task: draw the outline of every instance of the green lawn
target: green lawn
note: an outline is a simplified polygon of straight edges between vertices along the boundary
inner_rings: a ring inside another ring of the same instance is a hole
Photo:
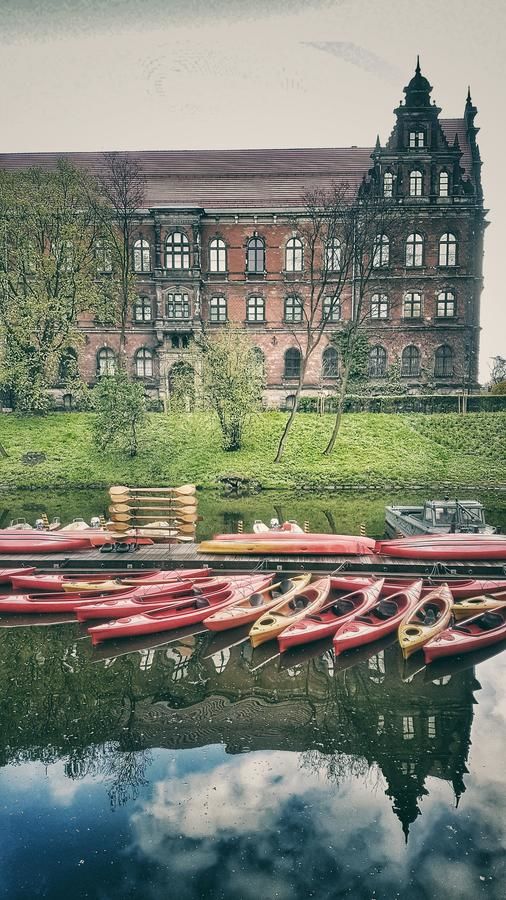
[[[283,463],[273,464],[277,441],[285,419],[284,413],[263,413],[253,420],[241,451],[227,454],[221,450],[219,431],[212,416],[200,413],[181,416],[152,414],[141,438],[139,456],[133,460],[117,452],[101,452],[94,446],[91,429],[92,414],[53,414],[45,418],[19,418],[11,414],[0,415],[0,441],[9,456],[0,458],[0,486],[12,488],[35,487],[80,487],[118,483],[149,485],[175,484],[190,481],[206,487],[214,487],[217,475],[233,472],[259,479],[264,487],[325,489],[329,486],[383,488],[434,485],[490,487],[506,486],[506,454],[505,449],[506,413],[418,415],[348,414],[344,418],[340,437],[333,456],[325,459],[321,454],[331,430],[333,417],[301,414],[296,420]],[[36,451],[46,453],[47,460],[32,466],[22,463],[23,454]]]

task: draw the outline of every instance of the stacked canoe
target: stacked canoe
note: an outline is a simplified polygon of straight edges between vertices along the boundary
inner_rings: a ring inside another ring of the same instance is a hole
[[[110,517],[109,529],[118,536],[141,535],[156,541],[171,542],[194,541],[198,517],[195,485],[188,484],[177,487],[153,488],[114,486],[109,489],[110,503],[108,510]]]

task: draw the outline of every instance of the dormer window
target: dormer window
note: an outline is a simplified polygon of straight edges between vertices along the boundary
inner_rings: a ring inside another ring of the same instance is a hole
[[[419,130],[420,131],[409,131],[409,148],[423,148],[425,145],[425,135],[423,131]]]

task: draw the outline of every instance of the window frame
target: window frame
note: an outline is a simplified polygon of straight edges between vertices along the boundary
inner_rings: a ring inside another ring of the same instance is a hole
[[[387,360],[388,360],[386,348],[381,345],[375,345],[369,350],[368,361],[368,378],[377,378],[386,377],[387,371]],[[381,359],[381,368],[377,365]],[[379,367],[382,371],[377,371]]]
[[[304,248],[302,239],[296,236],[292,236],[286,243],[285,250],[285,272],[292,273],[302,272],[304,264]]]
[[[246,323],[265,323],[266,319],[266,303],[265,298],[261,295],[249,295],[246,300]],[[258,311],[261,310],[261,317],[259,316]]]
[[[445,232],[440,238],[438,244],[438,266],[442,268],[452,268],[458,265],[458,243],[457,236],[452,232]]]
[[[408,291],[404,293],[402,309],[402,319],[421,319],[423,314],[423,300],[422,293],[418,291]],[[413,312],[414,308],[418,308],[418,313]],[[406,312],[408,307],[410,308],[410,312]]]
[[[165,305],[165,316],[168,320],[177,321],[187,321],[191,319],[191,302],[189,294],[181,291],[166,292],[164,299]],[[181,315],[176,313],[179,306],[181,309]]]
[[[322,351],[322,379],[335,379],[339,378],[339,355],[337,349],[331,345],[329,345]],[[329,371],[328,357],[330,356],[334,359],[334,366],[332,367],[332,371]]]
[[[300,379],[301,363],[302,359],[300,350],[294,347],[290,347],[285,351],[284,355],[283,378],[286,379]],[[293,358],[289,365],[288,360]],[[297,364],[294,363],[297,358]],[[290,367],[293,371],[289,371]]]
[[[408,235],[405,244],[405,268],[421,268],[424,264],[424,236],[419,232],[413,232]]]
[[[335,296],[328,295],[323,297],[322,314],[322,318],[325,319],[327,324],[334,323],[341,321],[342,315],[342,307],[339,298]]]
[[[97,370],[97,377],[110,376],[116,374],[116,353],[111,347],[100,347],[96,354]],[[104,367],[101,363],[105,363]]]
[[[246,272],[250,275],[264,275],[266,271],[266,244],[264,239],[258,235],[254,235],[247,240],[246,251]]]
[[[423,182],[424,180],[423,171],[419,169],[414,169],[409,171],[409,197],[414,198],[418,198],[423,196]]]
[[[449,197],[450,181],[449,173],[445,170],[440,170],[438,177],[438,196],[445,198]],[[446,179],[445,186],[444,190],[442,190],[442,178]]]
[[[434,378],[449,378],[454,376],[454,355],[452,347],[446,343],[436,348],[434,355]],[[445,352],[449,350],[449,354]]]
[[[209,298],[208,308],[209,318],[209,323],[214,324],[222,324],[227,322],[228,315],[227,300],[223,294],[214,295]]]
[[[370,307],[370,318],[374,320],[387,320],[389,317],[389,303],[388,294],[382,293],[375,293],[371,296]],[[383,314],[383,309],[385,309],[385,314]],[[374,311],[376,307],[377,312]]]
[[[151,249],[150,242],[144,237],[140,237],[133,243],[133,269],[136,274],[141,274],[152,271],[151,260]],[[146,263],[146,255],[147,257],[147,266]]]
[[[303,300],[295,294],[290,294],[285,297],[284,302],[284,317],[283,321],[287,324],[301,324],[303,321],[304,311]]]
[[[336,237],[326,241],[324,250],[325,256],[325,268],[327,272],[339,272],[341,269],[341,261],[342,245],[340,239]]]
[[[382,186],[382,194],[383,198],[388,199],[393,199],[394,177],[393,172],[387,171],[383,173]],[[387,188],[386,181],[388,177],[388,186]]]
[[[145,347],[141,347],[136,350],[134,357],[135,372],[136,378],[146,379],[154,378],[154,352],[151,348]],[[146,364],[149,363],[150,372],[146,372]],[[139,372],[139,364],[142,363],[142,372]]]
[[[390,264],[390,240],[384,232],[376,236],[374,240],[373,248],[372,269],[381,269],[388,268]]]
[[[401,377],[420,377],[420,350],[415,344],[410,344],[403,348],[401,355]],[[413,365],[416,359],[416,366]]]
[[[190,242],[188,236],[184,231],[177,230],[168,233],[165,240],[165,268],[169,271],[186,271],[191,268],[190,247]],[[181,264],[176,264],[179,259]]]
[[[209,258],[209,272],[212,274],[223,273],[227,273],[227,243],[220,237],[214,237],[209,242],[208,250]]]
[[[408,145],[409,149],[416,149],[425,148],[425,130],[421,128],[417,130],[410,130],[408,133]]]
[[[445,290],[437,293],[436,298],[436,305],[435,316],[437,319],[446,318],[456,318],[456,300],[454,292],[450,290]],[[442,304],[445,311],[441,313],[440,310],[440,304]],[[448,307],[450,304],[452,308],[452,312],[448,313]]]
[[[153,306],[151,298],[145,295],[143,295],[138,297],[134,304],[134,311],[133,319],[135,324],[142,324],[151,323],[153,320]],[[145,312],[146,308],[149,308],[149,318],[146,317]],[[142,313],[140,317],[138,314],[138,310]]]

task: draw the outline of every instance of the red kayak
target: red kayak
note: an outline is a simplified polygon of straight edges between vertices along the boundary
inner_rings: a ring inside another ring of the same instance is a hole
[[[28,591],[52,591],[65,590],[65,585],[74,583],[78,581],[101,584],[107,581],[107,572],[96,573],[48,574],[25,574],[28,570],[11,570],[22,573],[11,578],[11,582],[14,589]],[[110,572],[112,578],[125,586],[143,584],[162,584],[173,581],[203,578],[207,577],[211,571],[209,567],[204,567],[197,569],[162,570],[153,570],[148,573],[127,571],[118,573]]]
[[[335,592],[330,592],[335,595],[316,612],[291,625],[279,634],[277,639],[281,653],[292,647],[330,637],[343,625],[358,615],[363,614],[376,604],[380,598],[384,579],[380,579],[373,584],[363,590],[359,590],[336,598]]]
[[[13,579],[15,579],[18,574],[22,573],[26,574],[30,574],[36,571],[34,567],[28,567],[26,568],[22,568],[0,569],[0,583],[13,583]]]
[[[89,603],[86,599],[82,606],[76,605],[75,610],[78,621],[85,621],[93,619],[115,619],[135,615],[142,611],[146,611],[181,602],[186,599],[192,600],[199,596],[208,596],[218,591],[240,587],[243,582],[226,579],[211,578],[199,580],[197,584],[190,582],[175,583],[164,586],[162,591],[153,589],[157,586],[150,586],[153,592],[148,595],[142,594],[139,589],[134,589],[134,593],[119,595],[97,602]]]
[[[14,530],[0,530],[0,553],[8,554],[27,553],[54,553],[88,549],[92,546],[90,540],[82,535],[82,532],[73,534],[67,534],[51,532],[40,532],[36,530]]]
[[[167,608],[163,607],[152,611],[104,623],[87,629],[95,645],[105,640],[176,629],[201,622],[208,617],[211,611],[236,603],[252,592],[259,591],[268,586],[272,579],[272,575],[249,578],[249,583],[245,582],[241,586],[225,589],[206,596],[202,596],[188,600]]]
[[[422,597],[428,594],[437,586],[447,583],[455,600],[467,599],[482,593],[491,593],[506,589],[506,580],[481,579],[458,579],[452,580],[440,578],[432,578],[423,582]],[[341,590],[353,591],[364,590],[378,580],[373,577],[357,576],[332,576],[331,581],[331,590]],[[413,582],[407,575],[405,578],[385,579],[381,593],[381,597],[388,597],[403,590]]]
[[[336,633],[333,641],[334,651],[336,656],[346,650],[377,640],[395,631],[406,614],[412,610],[420,598],[423,584],[421,579],[412,583],[409,587],[378,602],[363,615],[359,615],[340,627]]]
[[[499,608],[479,615],[467,620],[461,624],[454,624],[426,643],[423,648],[426,664],[441,657],[457,655],[469,652],[495,644],[506,639],[506,608]]]
[[[506,559],[506,537],[502,535],[446,535],[419,536],[415,538],[407,538],[378,541],[375,546],[375,552],[381,555],[414,559],[454,560],[491,559]]]
[[[44,594],[6,595],[0,596],[0,614],[5,612],[23,614],[28,614],[46,612],[63,612],[74,611],[79,607],[96,604],[101,600],[106,599],[111,596],[106,592],[97,592]],[[192,580],[178,584],[177,593],[174,585],[143,585],[126,588],[121,594],[114,594],[115,598],[128,599],[135,598],[139,600],[158,600],[157,605],[161,605],[167,596],[171,597],[175,595],[188,593],[193,587]]]

